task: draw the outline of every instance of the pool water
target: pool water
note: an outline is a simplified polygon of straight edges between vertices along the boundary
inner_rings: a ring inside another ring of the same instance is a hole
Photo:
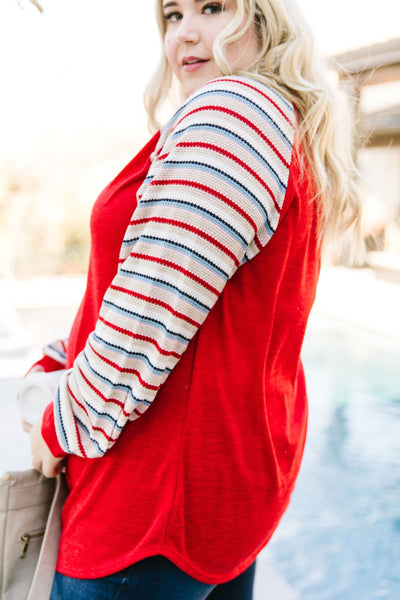
[[[322,317],[312,317],[304,345],[303,360],[307,378],[310,412],[308,436],[303,463],[290,506],[267,549],[269,559],[299,594],[301,600],[370,600],[379,598],[400,600],[400,342]]]

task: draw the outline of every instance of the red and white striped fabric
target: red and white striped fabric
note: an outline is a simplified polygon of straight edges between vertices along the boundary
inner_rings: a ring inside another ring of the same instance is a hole
[[[126,233],[121,250],[119,270],[105,295],[95,331],[90,335],[84,351],[79,354],[72,368],[62,379],[55,403],[55,421],[58,440],[65,453],[88,457],[101,456],[114,444],[128,419],[133,420],[146,410],[220,295],[226,283],[241,265],[251,259],[268,243],[278,224],[287,186],[294,138],[295,116],[293,109],[281,96],[261,83],[242,77],[226,77],[208,83],[188,99],[162,131],[148,175],[138,194],[139,202]]]

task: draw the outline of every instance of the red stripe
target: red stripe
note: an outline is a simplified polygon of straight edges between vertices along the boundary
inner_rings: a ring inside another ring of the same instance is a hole
[[[259,251],[262,249],[263,249],[263,245],[261,243],[261,241],[260,241],[258,236],[255,236],[255,243]]]
[[[156,146],[156,150],[154,156],[155,159],[158,159],[163,149],[163,146],[158,149],[157,148]]]
[[[102,433],[107,440],[114,443],[117,440],[112,438],[105,432],[104,428],[98,427],[92,424],[87,410],[85,406],[83,405],[71,391],[71,392],[70,392],[75,401],[81,408],[86,413],[87,417],[90,422],[90,428],[95,431]],[[79,366],[79,371],[86,381],[88,380],[84,377],[82,370]],[[89,386],[92,387],[94,386]]]
[[[226,150],[214,144],[203,142],[188,142],[182,141],[177,144],[178,147],[200,147],[205,148],[216,151],[216,152],[225,156],[238,164],[245,169],[266,189],[274,203],[274,205],[277,211],[280,212],[281,208],[277,202],[273,193],[271,189],[268,185],[250,166],[233,154]]]
[[[97,389],[90,381],[85,375],[81,368],[79,366],[80,373],[83,378],[87,384],[105,403],[114,404],[118,406],[123,411],[124,415],[124,416],[129,417],[129,413],[125,412],[124,409],[124,403],[114,398],[108,398]],[[89,341],[90,348],[94,351],[94,350],[92,346]]]
[[[89,342],[90,349],[104,362],[116,370],[120,373],[125,373],[135,375],[138,379],[141,385],[147,389],[155,391],[159,390],[159,386],[155,385],[151,385],[144,380],[137,369],[125,368],[120,367],[117,363],[108,359],[95,350]]]
[[[81,453],[83,457],[87,458],[87,455],[82,444],[79,429],[76,420],[74,419],[75,430],[79,448]],[[68,392],[70,395],[78,405],[80,405],[72,391],[72,390],[69,384],[69,381],[67,381],[67,386]],[[86,408],[81,406],[86,414],[87,414]]]
[[[140,259],[146,260],[150,262],[154,262],[158,264],[163,265],[184,274],[187,278],[191,279],[202,286],[206,289],[218,297],[220,293],[219,290],[201,278],[186,269],[171,261],[157,257],[150,256],[142,253],[138,253],[132,252],[130,256]]]
[[[93,425],[91,425],[92,429],[95,431],[101,432],[107,440],[108,441],[112,443],[114,443],[116,442],[118,438],[113,438],[106,433],[105,430],[99,427],[97,427]]]
[[[112,285],[109,287],[112,289],[134,297],[149,303],[163,307],[176,317],[181,319],[185,321],[198,328],[202,324],[187,316],[182,313],[177,311],[167,304],[167,303],[147,295],[141,294],[132,290],[128,290],[120,286]]]
[[[285,167],[289,169],[290,165],[276,147],[265,134],[248,119],[242,115],[228,108],[216,105],[205,105],[195,109],[185,114],[175,127],[176,127],[186,118],[195,113],[210,110],[222,112],[230,115],[245,123],[248,127],[254,130],[276,154],[284,165]]]
[[[257,92],[270,102],[282,115],[284,118],[291,126],[294,130],[294,126],[292,122],[282,109],[280,108],[278,104],[274,101],[266,94],[256,87],[245,82],[241,80],[225,79],[223,80],[226,81],[234,83],[239,83],[239,84],[249,88]]]
[[[78,425],[75,419],[74,420],[76,435],[77,439],[79,448],[81,453],[84,458],[87,458],[87,455],[82,443],[79,429]]]
[[[251,217],[242,207],[231,200],[231,199],[217,191],[213,188],[196,181],[190,181],[182,179],[158,179],[153,181],[150,185],[154,186],[169,185],[178,185],[195,188],[204,192],[210,195],[218,198],[237,212],[248,222],[250,223],[255,233],[257,232],[257,225]]]
[[[83,404],[79,402],[77,398],[73,392],[68,382],[67,386],[68,388],[68,392],[71,396],[75,402],[85,413],[88,418],[89,418],[89,416],[86,408]]]
[[[116,331],[123,334],[127,335],[133,339],[136,339],[150,343],[155,346],[160,354],[164,356],[171,356],[178,359],[181,357],[181,354],[173,351],[168,351],[163,349],[159,345],[154,339],[147,336],[142,335],[133,333],[131,330],[125,329],[114,324],[104,319],[101,315],[97,318],[101,321],[107,326]]]
[[[176,221],[176,220],[159,217],[148,217],[150,218],[137,219],[133,219],[130,223],[130,225],[138,225],[143,223],[152,222],[162,223],[167,224],[181,228],[185,229],[194,233],[207,241],[219,249],[232,259],[238,268],[240,264],[240,262],[232,251],[217,240],[203,231],[189,224],[182,221]],[[120,262],[124,262],[125,259],[121,259]]]

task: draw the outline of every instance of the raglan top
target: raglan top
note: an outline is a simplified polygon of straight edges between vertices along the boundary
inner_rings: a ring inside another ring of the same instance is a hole
[[[42,429],[46,441],[55,456],[68,456],[69,498],[64,510],[58,570],[74,577],[95,577],[105,575],[152,554],[164,554],[193,577],[216,584],[233,577],[247,567],[272,534],[288,502],[300,462],[306,427],[306,394],[299,353],[307,319],[314,297],[319,265],[316,230],[318,218],[310,182],[302,170],[299,150],[295,146],[296,119],[293,108],[280,94],[247,77],[224,77],[204,85],[185,102],[165,127],[100,195],[91,217],[92,246],[87,289],[66,345],[65,362],[67,367],[53,403],[47,408]],[[56,344],[47,350],[52,360],[64,362],[63,347]],[[231,528],[235,528],[237,543],[229,545]]]

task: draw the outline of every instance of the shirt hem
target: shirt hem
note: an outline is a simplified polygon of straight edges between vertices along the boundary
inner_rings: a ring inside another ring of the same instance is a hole
[[[189,562],[184,559],[180,554],[175,552],[171,549],[157,546],[151,546],[140,552],[135,553],[117,564],[110,564],[95,571],[89,569],[78,572],[73,568],[72,569],[62,565],[57,565],[56,571],[65,576],[78,579],[95,579],[109,576],[117,573],[145,559],[155,556],[162,556],[167,559],[189,576],[203,583],[213,585],[217,585],[225,583],[237,577],[253,564],[259,553],[268,541],[255,551],[243,562],[239,566],[219,574],[215,574],[206,573]]]

